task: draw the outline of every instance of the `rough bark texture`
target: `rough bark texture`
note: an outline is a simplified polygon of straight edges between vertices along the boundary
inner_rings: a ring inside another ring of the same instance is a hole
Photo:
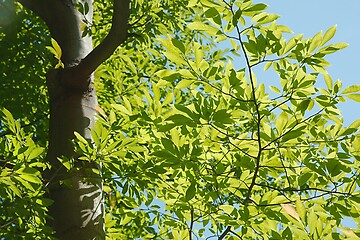
[[[98,239],[105,239],[104,222],[104,212],[102,200],[102,185],[101,176],[93,170],[99,170],[99,166],[93,163],[86,163],[76,160],[71,141],[74,137],[74,130],[87,139],[91,139],[90,130],[94,123],[97,103],[96,94],[92,85],[93,81],[93,73],[98,66],[109,57],[114,51],[127,37],[129,11],[129,0],[114,0],[114,9],[112,27],[109,33],[100,45],[93,49],[91,37],[82,37],[81,25],[83,16],[77,11],[73,0],[19,0],[24,6],[32,10],[42,18],[48,26],[52,36],[59,44],[62,50],[62,62],[66,65],[64,69],[50,70],[47,75],[47,82],[50,98],[50,114],[49,147],[47,157],[52,169],[44,174],[45,180],[49,182],[48,189],[48,196],[55,202],[49,209],[49,214],[53,219],[49,221],[49,225],[56,231],[55,236],[60,239],[75,239],[79,240]],[[75,167],[68,172],[57,159],[61,156],[75,159]],[[90,9],[86,17],[88,21],[92,21],[93,7],[93,0],[82,0],[83,5],[86,1]]]

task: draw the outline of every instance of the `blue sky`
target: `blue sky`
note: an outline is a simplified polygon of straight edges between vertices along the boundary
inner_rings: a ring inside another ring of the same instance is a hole
[[[296,34],[304,33],[304,37],[311,37],[316,33],[321,30],[325,31],[332,26],[337,24],[337,33],[331,42],[345,42],[351,45],[343,50],[328,56],[326,59],[333,65],[327,69],[334,81],[340,79],[343,83],[343,87],[355,84],[360,84],[360,78],[359,74],[360,66],[360,28],[355,26],[360,23],[360,13],[359,15],[360,4],[360,0],[347,0],[343,1],[333,0],[265,0],[261,1],[269,6],[266,12],[278,14],[282,17],[276,21],[280,24],[283,24],[287,26]],[[347,126],[353,121],[360,118],[360,103],[351,100],[338,106],[342,111],[344,118],[344,122]]]

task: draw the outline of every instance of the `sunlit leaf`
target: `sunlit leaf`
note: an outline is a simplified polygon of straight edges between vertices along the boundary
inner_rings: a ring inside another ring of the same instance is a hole
[[[346,95],[345,96],[357,102],[360,102],[360,94],[348,94]]]
[[[320,46],[322,46],[330,40],[332,39],[336,32],[337,25],[334,25],[334,26],[330,28],[326,31],[324,35],[321,43]]]
[[[348,87],[347,87],[340,93],[345,94],[351,93],[358,92],[360,91],[360,85],[352,85]]]
[[[298,221],[301,222],[301,220],[298,213],[297,212],[294,206],[290,204],[280,204],[284,211],[289,215]]]

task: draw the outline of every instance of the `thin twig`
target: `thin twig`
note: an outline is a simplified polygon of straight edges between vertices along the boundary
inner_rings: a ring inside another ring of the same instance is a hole
[[[191,209],[190,212],[190,220],[189,235],[189,240],[192,240],[192,235],[194,220],[194,209]]]

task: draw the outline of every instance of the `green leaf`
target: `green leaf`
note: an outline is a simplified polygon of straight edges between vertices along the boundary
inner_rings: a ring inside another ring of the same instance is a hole
[[[305,207],[303,203],[300,199],[299,196],[296,200],[296,210],[299,215],[302,222],[305,222],[306,220],[306,211]]]
[[[226,109],[222,109],[218,111],[216,111],[213,115],[213,121],[222,123],[227,124],[229,124],[233,122],[232,118],[230,117],[232,117],[230,113],[229,112],[228,114]]]
[[[324,79],[328,89],[331,90],[333,89],[333,82],[331,76],[328,74],[324,74]]]
[[[313,173],[309,172],[306,173],[302,174],[301,174],[298,179],[298,182],[299,186],[302,186],[307,183],[308,180],[312,177]]]
[[[214,27],[199,21],[195,21],[186,26],[191,30],[199,31],[203,31],[207,33],[211,36],[215,36],[217,35],[219,31],[218,29]]]
[[[166,159],[174,159],[178,161],[178,158],[170,152],[168,151],[162,150],[160,151],[155,151],[150,154],[153,156],[155,156]]]
[[[183,115],[179,114],[175,114],[171,116],[166,119],[167,122],[168,120],[172,121],[177,125],[184,125],[189,124],[193,125],[193,123],[192,119],[189,118]]]
[[[334,44],[328,45],[324,47],[317,51],[319,52],[316,53],[321,54],[325,54],[325,55],[333,53],[338,51],[348,46],[348,44],[344,43],[336,43],[338,44]]]
[[[162,69],[155,73],[155,75],[156,75],[161,78],[167,81],[173,82],[174,81],[178,78],[180,74],[176,71],[171,69]]]
[[[195,182],[192,182],[188,189],[186,190],[185,197],[185,201],[187,202],[191,200],[195,195],[196,193]]]
[[[352,85],[346,88],[340,93],[345,94],[351,93],[358,92],[360,91],[360,85]]]
[[[270,14],[262,12],[262,13],[259,14],[254,16],[252,19],[253,22],[257,22],[257,25],[261,25],[271,22],[275,21],[275,20],[281,16],[274,14]]]
[[[284,112],[282,112],[278,117],[276,120],[275,125],[276,123],[276,128],[279,134],[280,133],[281,133],[286,125],[288,120],[288,117],[286,113]]]
[[[127,149],[133,152],[144,152],[146,148],[145,148],[142,146],[128,146]]]
[[[322,46],[330,40],[332,39],[336,32],[336,29],[337,25],[334,26],[328,29],[325,33],[321,43],[320,46]]]
[[[88,2],[85,2],[84,5],[84,13],[85,15],[88,14],[89,10],[89,7]]]
[[[300,35],[295,36],[290,39],[287,43],[282,53],[282,54],[286,54],[287,53],[291,50],[297,45],[298,41],[300,41],[302,39],[303,35],[304,34],[300,34]]]
[[[184,54],[185,54],[185,47],[183,43],[175,38],[172,38],[171,40],[172,44]]]
[[[194,79],[195,77],[195,76],[190,70],[184,69],[180,69],[179,71],[178,69],[178,73],[185,79],[187,78],[190,79]]]
[[[340,50],[345,48],[350,45],[348,44],[343,42],[339,42],[341,43],[338,43],[330,45],[330,47],[334,48],[338,50]]]
[[[179,104],[175,104],[174,107],[178,110],[185,113],[191,118],[193,119],[197,119],[197,115],[187,107],[183,105]]]
[[[210,8],[206,11],[205,12],[205,16],[208,18],[214,19],[213,20],[217,25],[221,26],[222,24],[221,17],[219,13],[216,9],[217,8]]]
[[[112,104],[111,106],[116,110],[120,112],[122,114],[128,115],[132,115],[132,112],[130,111],[124,106],[120,104]]]
[[[55,68],[64,68],[64,65],[61,60],[62,55],[62,51],[59,45],[55,39],[51,38],[51,42],[52,46],[46,46],[47,49],[50,50],[50,51],[58,61],[57,66],[56,64]]]
[[[297,129],[298,130],[293,130],[285,134],[282,139],[284,143],[285,142],[299,137],[304,133],[301,130]]]
[[[51,38],[51,42],[52,46],[55,50],[57,54],[58,59],[60,59],[62,55],[62,52],[61,48],[55,39]]]
[[[204,57],[204,53],[202,49],[200,44],[196,42],[194,44],[194,52],[196,65],[199,69],[200,68],[200,64]]]
[[[316,227],[316,223],[318,218],[313,209],[311,209],[311,210],[307,217],[307,223],[309,227],[311,235],[312,233],[312,236],[315,232]]]
[[[38,175],[40,174],[38,170],[34,168],[28,167],[23,167],[19,169],[16,172],[22,175],[22,174],[26,174],[31,175],[38,174]]]
[[[243,9],[243,12],[247,12],[256,11],[256,12],[261,11],[267,9],[268,6],[266,4],[260,3],[259,4],[255,4],[250,6],[250,7]]]
[[[279,94],[282,92],[276,87],[274,86],[269,86],[269,87],[274,93]]]
[[[31,182],[29,183],[42,184],[42,181],[39,179],[40,178],[34,175],[22,174],[24,175],[20,175],[19,177],[26,181]]]
[[[191,80],[186,79],[182,80],[176,85],[177,90],[178,89],[182,89],[186,88],[191,85],[194,81],[195,80]]]
[[[320,46],[322,39],[322,31],[321,31],[314,35],[315,36],[311,39],[310,40],[310,44],[308,50],[309,52],[313,52],[316,48]]]
[[[177,148],[171,140],[167,138],[161,138],[161,142],[162,144],[164,149],[176,155],[179,155],[178,149]]]
[[[58,157],[57,160],[58,158],[59,162],[61,162],[64,167],[68,170],[70,170],[72,166],[72,164],[70,160],[68,158],[64,157]]]
[[[360,126],[360,119],[358,119],[354,121],[350,124],[349,128],[351,128],[358,129]]]
[[[235,208],[233,207],[235,206],[230,205],[220,205],[219,208],[225,212],[225,213],[231,215]]]
[[[250,41],[248,42],[243,42],[243,44],[245,47],[245,48],[249,53],[256,54],[258,53],[258,49],[256,43],[254,41]]]
[[[284,197],[286,196],[283,196],[279,195],[281,196],[276,196],[275,198],[271,200],[270,204],[280,204],[288,201],[289,200]]]
[[[164,52],[164,55],[171,61],[176,64],[182,65],[186,65],[186,61],[184,59],[180,54],[180,53],[173,52],[169,51],[165,51],[167,52]]]
[[[128,67],[133,73],[137,73],[137,69],[134,63],[130,58],[129,56],[125,55],[121,55],[121,58],[125,61],[126,65],[126,67]]]
[[[29,160],[33,159],[37,157],[41,154],[43,153],[44,149],[45,148],[39,147],[36,148],[31,150],[30,155],[29,153],[28,160]]]
[[[87,145],[88,143],[86,139],[81,135],[77,132],[74,132],[75,137],[81,142]]]
[[[5,181],[6,186],[7,184],[11,190],[16,196],[21,197],[22,195],[22,194],[18,187],[12,182],[7,181],[6,183]]]
[[[39,177],[40,176],[40,172],[37,170],[33,168],[28,167],[25,167],[18,169],[16,172],[20,178],[28,182],[33,183],[40,184],[42,183]],[[22,181],[22,184],[26,187],[32,190],[34,190],[32,186],[30,188],[29,184]],[[20,181],[21,181],[18,177],[17,179]]]
[[[16,131],[16,123],[13,116],[10,111],[6,110],[8,109],[3,108],[1,111],[4,116],[5,120],[6,120],[6,124],[5,124],[10,130],[11,131],[14,133],[16,133],[17,129]]]
[[[360,102],[360,94],[348,94],[346,95],[345,96],[357,102]]]

